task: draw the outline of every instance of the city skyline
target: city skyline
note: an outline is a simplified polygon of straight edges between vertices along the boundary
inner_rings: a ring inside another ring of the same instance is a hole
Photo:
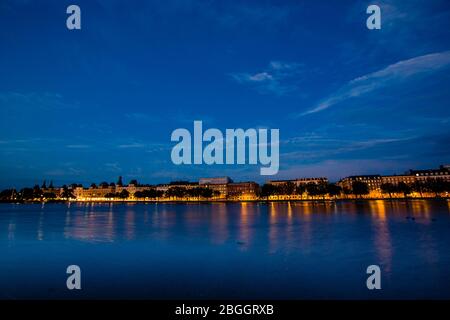
[[[32,186],[21,188],[14,187],[1,190],[0,200],[12,199],[15,194],[31,192],[28,196],[36,197],[36,191],[40,199],[47,193],[53,193],[53,198],[74,198],[77,202],[82,197],[82,201],[103,198],[109,198],[103,200],[111,200],[115,197],[124,198],[120,193],[123,189],[127,191],[126,198],[136,199],[141,197],[135,196],[145,190],[156,190],[163,192],[158,197],[167,196],[167,191],[174,188],[190,189],[196,189],[195,193],[199,198],[203,188],[212,192],[206,198],[216,197],[225,198],[230,191],[228,187],[232,186],[232,194],[240,196],[248,196],[249,192],[254,199],[258,199],[260,193],[266,186],[271,185],[285,191],[289,189],[292,194],[296,193],[295,189],[301,185],[306,186],[311,184],[323,186],[322,194],[343,195],[355,188],[352,184],[356,181],[366,185],[368,193],[376,191],[378,197],[382,193],[388,193],[390,198],[392,193],[404,193],[405,197],[409,193],[414,191],[422,197],[426,189],[437,197],[438,193],[445,193],[445,197],[448,197],[450,178],[450,165],[440,165],[439,167],[423,169],[410,169],[404,172],[391,175],[384,175],[377,173],[366,175],[353,175],[344,177],[337,181],[330,181],[327,176],[313,177],[293,177],[281,180],[277,179],[267,180],[262,183],[254,181],[236,181],[227,176],[215,177],[203,177],[196,180],[175,180],[164,183],[147,183],[133,179],[127,183],[122,176],[118,177],[117,182],[103,180],[99,182],[91,182],[88,186],[74,182],[62,185],[55,185],[53,181],[44,179],[42,184],[37,183]],[[301,194],[308,190],[301,187]],[[247,197],[240,200],[252,200]],[[272,187],[270,192],[275,192]],[[148,198],[148,194],[142,198]]]
[[[68,31],[65,25],[67,3],[18,1],[6,0],[0,4],[0,54],[0,188],[9,188],[13,180],[17,187],[41,183],[44,178],[60,185],[75,182],[89,184],[93,181],[115,180],[117,176],[159,183],[175,179],[191,180],[206,176],[232,176],[261,183],[268,179],[259,175],[259,167],[249,165],[177,166],[172,163],[170,133],[177,128],[191,127],[194,120],[203,121],[208,128],[275,128],[280,130],[280,171],[273,179],[285,179],[290,177],[326,176],[335,181],[352,174],[393,174],[413,168],[427,168],[450,162],[449,107],[450,27],[450,9],[445,1],[385,1],[380,5],[383,13],[382,30],[367,30],[367,1],[334,4],[302,3],[295,1],[251,1],[240,3],[214,1],[201,4],[189,1],[152,2],[138,1],[125,5],[119,1],[77,1],[83,12],[82,30]]]

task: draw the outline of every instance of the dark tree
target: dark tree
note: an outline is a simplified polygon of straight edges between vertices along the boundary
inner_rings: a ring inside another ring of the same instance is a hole
[[[339,186],[335,184],[328,184],[327,187],[327,191],[330,197],[335,197],[335,198],[341,194],[342,190],[343,189]]]
[[[429,178],[426,182],[426,188],[431,192],[435,193],[435,196],[438,197],[440,193],[444,192],[445,190],[449,188],[447,186],[448,184],[443,181],[445,180],[440,179],[436,179]]]
[[[124,199],[128,198],[130,195],[130,194],[127,190],[123,189],[118,195],[119,198]]]
[[[295,185],[295,184],[290,181],[289,181],[280,186],[280,193],[284,195],[291,195],[295,193],[296,186]]]
[[[309,196],[315,197],[326,193],[326,192],[320,185],[313,182],[311,182],[306,185],[306,190]]]
[[[397,186],[398,192],[403,193],[403,194],[405,198],[410,194],[412,190],[411,186],[407,184],[404,182],[399,182]]]
[[[102,188],[108,188],[109,186],[110,185],[106,182],[102,182],[98,185]]]
[[[148,198],[157,198],[157,191],[154,189],[148,189],[141,192],[143,193],[143,197]]]
[[[296,186],[295,190],[295,194],[302,196],[306,191],[306,186],[304,184],[300,184]]]
[[[66,188],[68,187],[63,187],[63,190],[61,196],[64,199],[71,199],[75,198],[75,197],[71,189]]]
[[[38,199],[42,197],[43,192],[42,191],[38,185],[35,185],[33,189],[33,197],[34,199]]]
[[[324,182],[321,182],[317,184],[317,189],[318,195],[323,197],[324,199],[325,197],[325,196],[328,192],[328,184]]]
[[[380,187],[382,193],[389,194],[389,197],[392,198],[392,193],[398,192],[397,191],[397,187],[391,183],[382,183]]]
[[[188,181],[180,180],[178,181],[173,181],[168,184],[172,185],[188,185],[191,183]]]
[[[426,192],[426,184],[424,182],[417,180],[412,184],[412,190],[419,193],[422,198],[423,196],[423,192]]]
[[[343,194],[347,196],[352,194],[352,189],[347,187],[343,187],[342,192],[343,190]]]
[[[279,189],[277,186],[270,184],[264,184],[261,189],[261,196],[263,197],[267,197],[278,194]]]
[[[369,188],[367,183],[360,181],[354,181],[352,184],[352,193],[357,196],[360,197],[364,195],[366,195],[370,193]]]
[[[188,189],[186,190],[185,195],[186,195],[190,197],[192,197],[199,198],[201,194],[201,188],[199,187],[195,187],[197,188]]]
[[[20,199],[25,200],[33,200],[34,198],[34,190],[31,188],[23,188],[20,192]]]
[[[178,187],[172,187],[168,189],[166,193],[166,197],[170,197],[181,198],[185,196],[186,194],[186,188]]]
[[[7,189],[0,192],[0,200],[7,201],[12,200],[13,196],[15,193],[14,189]]]
[[[213,195],[213,190],[209,188],[199,188],[201,189],[200,192],[200,196],[204,198],[208,198],[208,199],[212,197]]]
[[[114,198],[118,195],[115,193],[108,193],[103,196],[106,198]]]
[[[134,197],[138,199],[145,198],[146,198],[146,196],[145,191],[137,191],[134,193]]]
[[[47,199],[54,199],[56,198],[56,194],[52,192],[45,192],[43,195],[44,198]]]

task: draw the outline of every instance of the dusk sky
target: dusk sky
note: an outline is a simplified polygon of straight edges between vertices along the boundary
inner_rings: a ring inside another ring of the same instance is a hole
[[[446,1],[198,1],[191,0],[139,1],[94,0],[55,1],[0,0],[0,188],[17,187],[53,180],[55,184],[115,181],[119,175],[145,183],[161,183],[173,180],[196,180],[201,177],[228,176],[238,181],[324,176],[333,181],[351,174],[401,173],[411,168],[428,168],[450,163],[450,3]],[[280,170],[277,176],[259,176],[260,165],[205,165],[177,166],[172,163],[170,134],[177,128],[193,130],[193,120],[202,120],[205,128],[274,128],[280,130]],[[74,3],[81,7],[82,30],[66,29],[66,7]],[[368,30],[366,9],[369,4],[378,4],[382,11],[382,30]]]

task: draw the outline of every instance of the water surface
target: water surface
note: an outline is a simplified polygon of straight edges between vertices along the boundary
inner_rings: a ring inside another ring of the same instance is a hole
[[[412,200],[404,201],[241,203],[181,204],[0,204],[0,299],[30,298],[127,298],[150,299],[376,299],[450,299],[450,209],[448,201]],[[82,271],[82,291],[66,290],[66,267],[73,264],[79,265]],[[373,264],[379,265],[382,271],[382,290],[370,291],[366,288],[366,267]]]

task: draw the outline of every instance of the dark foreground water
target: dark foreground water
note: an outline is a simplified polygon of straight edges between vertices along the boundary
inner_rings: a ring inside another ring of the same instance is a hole
[[[87,298],[214,299],[218,298],[273,299],[386,299],[450,298],[450,201],[382,201],[322,203],[302,202],[281,203],[187,204],[54,204],[39,205],[0,204],[0,299],[26,298]],[[366,267],[373,264],[379,265],[382,271],[381,290],[369,291],[366,287]],[[73,264],[81,266],[82,290],[66,290],[66,267]]]

